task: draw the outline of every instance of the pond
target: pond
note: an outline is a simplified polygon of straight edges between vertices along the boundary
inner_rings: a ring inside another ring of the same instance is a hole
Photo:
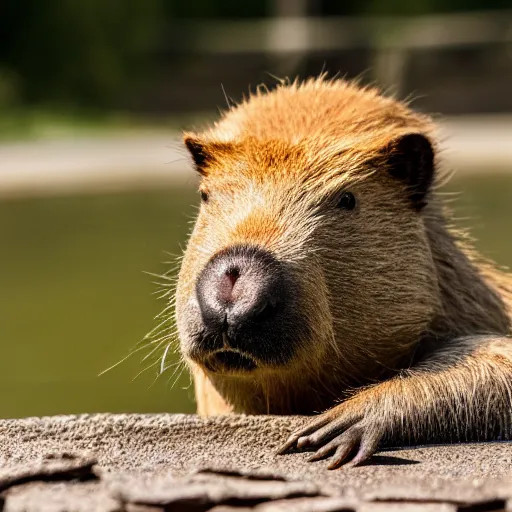
[[[143,271],[160,274],[170,269],[190,229],[197,197],[194,191],[186,188],[175,188],[148,192],[49,198],[5,200],[0,203],[0,338],[2,353],[0,360],[0,418],[87,412],[192,412],[194,408],[191,382],[186,372],[169,370],[156,379],[158,365],[153,365],[135,379],[139,372],[153,363],[152,356],[141,362],[149,350],[142,350],[103,375],[97,375],[123,358],[157,323],[153,319],[165,305],[154,293],[158,287],[152,282],[158,280]],[[453,204],[459,225],[471,226],[479,249],[502,265],[512,265],[512,175],[478,174],[452,180],[446,190],[463,192]]]

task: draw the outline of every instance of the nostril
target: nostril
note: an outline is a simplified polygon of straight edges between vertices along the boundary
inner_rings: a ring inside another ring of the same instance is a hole
[[[230,268],[226,270],[226,275],[229,279],[231,281],[231,285],[234,286],[234,285],[240,276],[240,271],[238,267],[230,267]]]
[[[239,268],[235,267],[229,267],[224,273],[221,277],[218,288],[218,297],[221,301],[226,303],[233,302],[233,289],[237,281],[240,276],[240,272]]]

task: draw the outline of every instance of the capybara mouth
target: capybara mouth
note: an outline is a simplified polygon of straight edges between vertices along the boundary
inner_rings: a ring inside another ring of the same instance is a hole
[[[229,350],[221,350],[223,351],[218,351],[211,355],[204,363],[206,367],[209,371],[221,373],[248,372],[255,370],[257,365],[254,359],[237,351]]]

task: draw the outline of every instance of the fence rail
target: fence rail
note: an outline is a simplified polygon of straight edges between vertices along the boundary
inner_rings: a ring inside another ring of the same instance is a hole
[[[181,21],[179,26],[169,27],[180,37],[172,39],[176,49],[205,53],[253,53],[269,52],[273,54],[347,49],[351,48],[394,49],[434,48],[497,43],[512,44],[512,10],[420,16],[380,17],[281,17],[252,20],[206,21]]]

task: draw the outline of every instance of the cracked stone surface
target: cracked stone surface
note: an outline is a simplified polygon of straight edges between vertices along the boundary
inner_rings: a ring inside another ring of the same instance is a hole
[[[264,512],[279,511],[318,512],[351,511],[373,512],[386,511],[479,511],[512,510],[512,443],[491,443],[430,446],[378,452],[365,466],[328,471],[326,461],[307,463],[308,454],[275,455],[275,451],[291,432],[306,420],[298,417],[235,416],[204,419],[191,415],[117,415],[99,414],[0,421],[0,510],[7,512],[110,512],[207,511],[218,512],[253,511]]]

